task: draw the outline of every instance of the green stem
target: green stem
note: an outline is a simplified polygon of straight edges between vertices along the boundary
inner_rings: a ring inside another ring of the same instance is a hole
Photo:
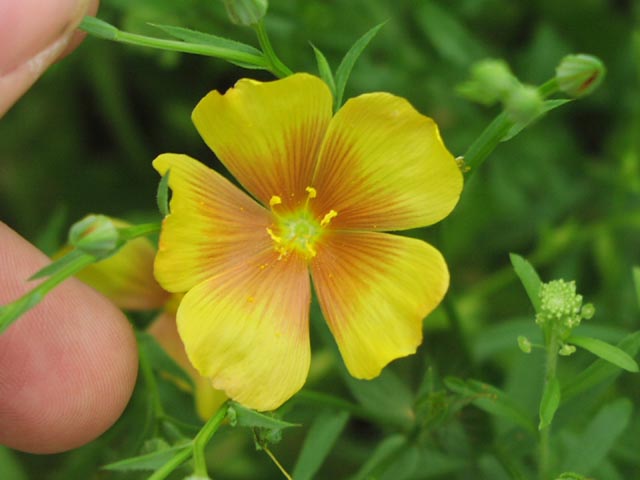
[[[191,455],[192,451],[189,447],[179,452],[170,460],[152,474],[147,480],[164,480],[175,470],[183,463],[188,460]]]
[[[127,241],[143,236],[159,232],[161,228],[161,223],[147,223],[119,229],[119,233],[122,239]]]
[[[205,448],[226,417],[228,408],[228,403],[224,403],[212,417],[207,422],[194,439],[193,446],[194,472],[196,476],[206,478],[208,477],[205,454]]]
[[[233,50],[209,44],[192,43],[176,40],[169,40],[146,36],[122,31],[112,25],[93,17],[85,17],[79,27],[82,30],[92,35],[108,40],[114,41],[120,43],[165,50],[204,55],[218,58],[232,62],[236,62],[253,65],[260,68],[266,68],[265,59],[261,56],[255,54]]]
[[[76,256],[62,268],[48,278],[37,286],[13,302],[0,307],[0,334],[3,332],[24,313],[38,304],[46,295],[50,291],[68,278],[79,272],[87,266],[95,262],[96,258],[89,254],[83,253]]]
[[[287,77],[293,73],[278,57],[273,48],[269,39],[263,20],[261,20],[254,26],[258,39],[259,43],[262,49],[268,64],[267,68],[276,76],[279,78]]]
[[[540,430],[540,446],[539,469],[539,476],[540,480],[546,480],[551,466],[550,437],[550,433],[551,425],[548,425]],[[545,391],[547,383],[556,377],[557,362],[558,358],[559,340],[554,329],[552,329],[549,335],[549,340],[547,345],[545,373]]]
[[[473,143],[469,147],[463,157],[466,167],[468,167],[467,177],[471,176],[484,162],[487,157],[497,146],[514,125],[514,122],[508,118],[509,117],[503,112],[498,115],[493,120]],[[538,92],[543,99],[548,97],[558,91],[558,86],[557,81],[554,77],[538,87]]]

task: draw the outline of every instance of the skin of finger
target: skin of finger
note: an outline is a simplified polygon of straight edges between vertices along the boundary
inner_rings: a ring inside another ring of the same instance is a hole
[[[0,444],[31,453],[55,453],[78,447],[94,439],[111,426],[122,413],[131,395],[137,375],[137,351],[134,333],[126,318],[114,305],[89,287],[74,279],[69,279],[54,290],[37,306],[19,319],[0,336]],[[25,279],[49,262],[48,258],[0,221],[0,304],[13,300],[30,288]]]
[[[88,0],[0,0],[0,45],[4,45],[0,52],[0,74],[5,74],[18,66],[44,49],[66,33],[74,29],[88,7]]]
[[[0,48],[0,118],[4,115],[15,102],[23,95],[48,67],[58,59],[64,57],[78,45],[84,37],[84,32],[73,31],[85,14],[95,14],[98,7],[98,0],[57,0],[50,2],[0,0],[0,44],[4,47]],[[33,9],[41,7],[47,11],[56,6],[60,6],[49,17],[41,12],[33,13]],[[7,44],[13,46],[5,48]]]

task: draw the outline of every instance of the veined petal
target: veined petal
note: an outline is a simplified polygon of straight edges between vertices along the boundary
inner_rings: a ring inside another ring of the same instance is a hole
[[[422,321],[441,301],[448,287],[449,275],[444,259],[436,249],[421,240],[376,232],[334,232],[325,238],[322,247],[312,261],[312,276],[322,310],[336,341],[349,372],[356,378],[369,379],[378,375],[383,367],[393,360],[414,353],[422,340]]]
[[[266,230],[270,222],[269,212],[219,174],[186,155],[164,154],[156,158],[153,163],[155,169],[163,175],[170,169],[169,184],[173,192],[170,207],[171,213],[164,218],[155,265],[155,276],[164,288],[172,292],[185,292],[195,285],[227,269],[244,258],[254,256],[272,245],[272,241]]]
[[[417,112],[405,99],[385,93],[372,93],[359,96],[348,101],[332,120],[322,147],[313,186],[318,191],[317,206],[319,213],[335,209],[337,216],[332,222],[332,227],[372,230],[399,230],[429,225],[439,221],[451,211],[457,202],[462,188],[462,175],[452,155],[444,146],[437,127],[433,120]]]
[[[305,188],[309,186],[317,159],[317,154],[332,114],[332,98],[328,87],[319,78],[306,74],[296,74],[277,81],[265,82],[243,79],[223,95],[216,91],[211,92],[199,102],[192,114],[193,121],[206,143],[244,187],[266,206],[275,194],[283,200],[283,207],[296,205],[308,197]]]
[[[193,379],[195,390],[193,393],[197,412],[204,421],[214,414],[222,404],[227,400],[227,396],[221,391],[214,389],[209,379],[200,376],[190,363],[187,357],[183,343],[178,334],[175,315],[170,313],[164,312],[149,326],[148,331],[171,358]],[[185,381],[176,381],[177,386],[181,386]]]
[[[308,321],[310,298],[310,283],[306,263],[297,254],[279,258],[273,247],[259,255],[239,262],[236,266],[197,285],[186,294],[177,311],[178,329],[191,362],[201,375],[210,378],[214,387],[225,392],[229,397],[251,408],[262,411],[276,409],[301,388],[307,376],[310,360]]]

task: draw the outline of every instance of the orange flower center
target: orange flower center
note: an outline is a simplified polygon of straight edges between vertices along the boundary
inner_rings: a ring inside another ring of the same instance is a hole
[[[281,258],[294,251],[308,259],[312,258],[317,254],[316,246],[330,222],[338,213],[332,209],[319,220],[309,209],[309,201],[317,196],[316,190],[311,187],[307,187],[308,198],[303,207],[291,213],[280,214],[273,208],[282,203],[281,197],[273,195],[269,202],[275,220],[272,228],[266,228],[274,243],[274,249],[279,253]]]

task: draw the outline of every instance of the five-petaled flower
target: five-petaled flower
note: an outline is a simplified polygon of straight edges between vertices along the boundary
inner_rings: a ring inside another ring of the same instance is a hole
[[[170,292],[186,292],[177,312],[178,328],[189,358],[197,370],[231,398],[259,411],[277,408],[303,386],[310,365],[309,314],[312,280],[319,303],[349,372],[357,378],[372,379],[392,360],[414,353],[422,340],[422,319],[439,304],[449,285],[449,273],[440,253],[424,241],[383,232],[427,226],[444,218],[454,208],[462,189],[462,175],[453,157],[444,146],[434,121],[418,113],[406,100],[386,93],[365,94],[349,100],[333,117],[330,89],[318,78],[307,74],[296,74],[281,80],[266,83],[243,79],[223,95],[213,90],[196,106],[192,118],[203,139],[252,198],[216,172],[186,155],[162,154],[152,163],[161,175],[169,171],[169,184],[173,192],[169,215],[164,219],[155,266],[156,279]]]

